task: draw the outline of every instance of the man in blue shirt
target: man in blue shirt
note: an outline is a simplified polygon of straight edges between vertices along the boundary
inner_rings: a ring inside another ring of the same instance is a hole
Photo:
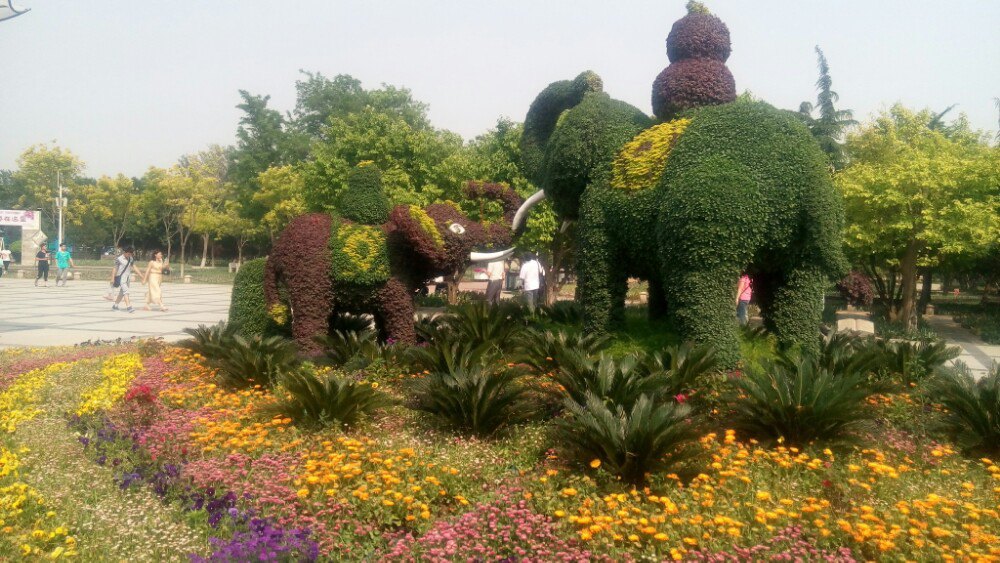
[[[66,248],[66,244],[59,244],[59,250],[55,254],[56,261],[58,270],[56,284],[57,288],[60,284],[60,280],[64,288],[66,285],[68,274],[71,267],[75,268],[75,265],[72,259],[71,254]]]

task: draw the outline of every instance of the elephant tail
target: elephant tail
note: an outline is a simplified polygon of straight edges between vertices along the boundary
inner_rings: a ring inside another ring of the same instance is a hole
[[[554,82],[540,92],[531,105],[525,118],[524,129],[520,144],[522,173],[534,184],[542,185],[542,165],[547,143],[554,130],[562,113],[580,103],[587,92],[601,92],[604,87],[599,76],[591,71],[585,71],[572,80],[565,80]]]

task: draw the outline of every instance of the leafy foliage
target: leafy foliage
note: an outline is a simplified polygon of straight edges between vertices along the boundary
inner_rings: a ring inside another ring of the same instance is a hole
[[[866,399],[879,390],[862,372],[846,370],[832,373],[814,356],[792,355],[764,364],[764,369],[748,371],[732,382],[739,395],[732,400],[737,427],[756,437],[776,440],[783,439],[791,444],[802,445],[818,440],[834,441],[852,438],[874,415]]]
[[[703,106],[723,104],[734,101],[736,97],[735,80],[725,63],[717,59],[703,58],[691,58],[674,61],[658,75],[653,83],[652,100],[654,114],[662,120],[672,119],[684,110]]]
[[[672,63],[683,59],[702,58],[713,59],[724,63],[728,58],[731,51],[730,33],[727,26],[717,16],[710,14],[704,6],[697,2],[688,2],[688,14],[674,23],[666,41],[668,58]]]
[[[267,304],[264,295],[264,272],[266,264],[266,259],[258,258],[242,264],[234,279],[229,314],[229,325],[235,328],[235,332],[244,336],[249,336],[271,334],[277,328],[269,317]]]
[[[844,278],[838,282],[837,288],[843,298],[851,305],[857,307],[867,307],[872,304],[874,297],[874,290],[870,279],[863,273],[853,270]]]
[[[387,281],[390,274],[389,252],[385,234],[380,227],[374,226],[354,224],[345,221],[333,226],[334,231],[329,240],[331,269],[330,274],[334,280],[361,286],[370,286]]]
[[[360,369],[365,367],[382,356],[382,350],[377,338],[377,334],[374,330],[352,331],[333,330],[329,335],[317,337],[317,341],[321,344],[323,352],[327,359],[336,366],[347,366],[351,368]]]
[[[338,210],[343,217],[361,224],[370,225],[379,225],[387,220],[390,209],[390,205],[383,191],[381,181],[381,171],[371,161],[365,161],[358,164],[351,172],[348,178],[347,187],[341,196]]]
[[[945,427],[963,448],[972,452],[979,452],[991,454],[1000,452],[1000,365],[995,364],[989,374],[978,380],[965,371],[960,371],[943,374],[935,388],[934,397],[946,408],[943,418]]]
[[[181,341],[179,345],[206,358],[216,357],[231,345],[239,329],[239,325],[232,322],[220,322],[214,325],[199,324],[197,328],[187,328],[182,330],[192,338]]]
[[[520,336],[518,350],[517,359],[539,373],[546,373],[558,370],[566,361],[566,354],[578,353],[585,357],[595,356],[610,343],[610,338],[605,335],[586,334],[579,331],[528,329]]]
[[[641,484],[649,473],[668,470],[694,454],[690,446],[697,438],[696,427],[690,420],[691,409],[686,405],[659,403],[644,395],[628,406],[613,403],[609,404],[597,396],[588,394],[582,404],[570,400],[566,401],[567,416],[556,420],[555,438],[577,460],[583,463],[592,463],[592,459],[600,461],[601,467],[629,483]]]
[[[885,369],[895,376],[905,385],[918,382],[928,377],[950,360],[957,358],[962,350],[957,347],[949,347],[944,340],[928,341],[903,341],[880,341],[879,346],[882,352],[882,359]]]
[[[430,413],[443,419],[456,428],[480,436],[490,436],[503,427],[525,420],[530,412],[525,401],[527,390],[519,382],[520,373],[512,369],[497,370],[481,365],[456,366],[448,371],[436,371],[417,381],[412,387],[413,405],[415,409]]]
[[[245,388],[257,385],[272,385],[283,375],[294,369],[298,363],[298,355],[295,343],[279,336],[259,337],[245,337],[236,334],[226,347],[217,351],[215,355],[209,358],[209,364],[216,369],[219,382],[224,386],[232,388]]]
[[[353,426],[365,415],[373,412],[391,403],[384,393],[377,390],[377,384],[351,380],[344,376],[333,372],[319,373],[309,369],[291,370],[281,376],[281,387],[288,393],[276,406],[277,411],[295,420],[313,426],[329,426],[334,425]]]
[[[505,351],[513,344],[519,333],[525,329],[525,309],[519,305],[503,303],[497,306],[491,306],[484,302],[473,302],[452,307],[439,321],[439,327],[453,338],[474,346],[492,346]]]
[[[822,149],[828,156],[833,167],[839,171],[846,163],[842,142],[842,136],[846,129],[856,124],[851,110],[837,110],[834,105],[839,99],[838,94],[832,90],[832,79],[829,72],[829,66],[825,56],[820,48],[816,45],[817,63],[820,76],[816,82],[817,94],[817,102],[815,106],[809,102],[801,102],[799,110],[799,114],[804,120]],[[812,112],[818,108],[820,115],[818,119],[812,117]]]
[[[664,169],[670,150],[689,123],[690,119],[678,119],[653,126],[641,132],[632,140],[625,144],[612,164],[611,187],[619,189],[632,190],[648,189],[657,185]]]

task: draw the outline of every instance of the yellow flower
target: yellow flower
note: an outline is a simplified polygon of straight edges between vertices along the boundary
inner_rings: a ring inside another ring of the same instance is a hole
[[[574,496],[577,494],[577,490],[573,488],[565,488],[560,492],[565,496]]]
[[[308,496],[309,496],[309,491],[308,489],[303,487],[298,490],[296,494],[300,498],[304,498]]]
[[[600,460],[595,458],[589,463],[590,467],[596,469],[600,467],[601,466],[601,462]]]

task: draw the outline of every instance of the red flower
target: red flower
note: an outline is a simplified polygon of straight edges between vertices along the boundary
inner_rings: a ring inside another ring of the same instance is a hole
[[[685,394],[681,393],[682,394],[678,394],[674,397],[677,402],[681,404],[687,401],[688,397]]]

